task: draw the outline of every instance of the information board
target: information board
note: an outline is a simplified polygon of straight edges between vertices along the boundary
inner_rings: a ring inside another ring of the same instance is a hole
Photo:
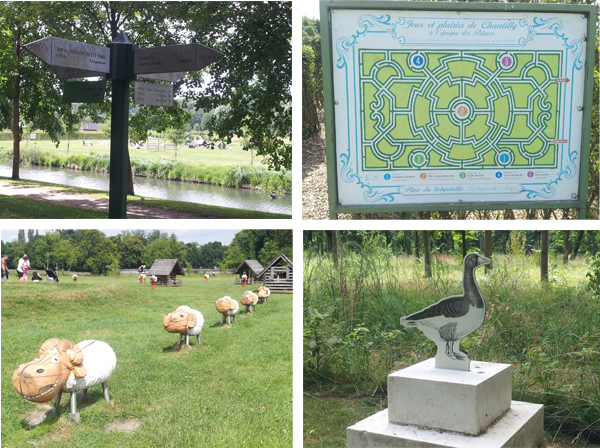
[[[582,173],[585,69],[588,22],[586,14],[541,11],[531,12],[432,9],[403,9],[400,2],[387,9],[355,9],[330,9],[331,49],[337,206],[452,204],[470,203],[476,208],[493,204],[560,202],[579,204],[580,197],[580,177]]]

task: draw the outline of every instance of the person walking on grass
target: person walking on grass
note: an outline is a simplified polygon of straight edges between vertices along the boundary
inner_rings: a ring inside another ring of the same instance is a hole
[[[7,265],[8,255],[4,255],[0,261],[0,271],[1,281],[9,280],[8,279],[8,270]]]
[[[17,269],[18,278],[21,279],[23,276],[25,274],[29,271],[30,263],[28,259],[27,254],[24,254],[22,258],[19,259]]]

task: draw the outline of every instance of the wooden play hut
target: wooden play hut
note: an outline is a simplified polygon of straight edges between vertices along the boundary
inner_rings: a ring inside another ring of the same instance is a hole
[[[268,264],[258,277],[258,279],[264,285],[273,293],[293,293],[293,265],[290,259],[285,254],[280,253],[273,261]]]
[[[178,275],[185,275],[182,267],[177,259],[156,259],[147,274],[148,276],[154,275],[158,278],[157,285],[166,286],[182,286],[182,280],[175,277]]]
[[[247,280],[247,284],[253,284],[258,283],[258,276],[263,272],[264,268],[257,260],[244,260],[238,267],[234,272],[237,276],[235,280],[235,284],[242,284],[242,280],[241,275],[245,272],[248,278]]]

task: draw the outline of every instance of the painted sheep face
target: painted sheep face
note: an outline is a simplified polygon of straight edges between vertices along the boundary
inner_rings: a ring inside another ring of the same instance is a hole
[[[166,315],[163,319],[163,325],[167,332],[174,333],[186,334],[187,329],[195,327],[197,323],[197,316],[193,313],[189,313],[185,311],[181,310],[176,311]]]
[[[13,375],[12,380],[14,386],[21,397],[29,401],[41,403],[52,400],[58,393],[60,389],[72,373],[80,379],[88,373],[82,364],[83,360],[83,355],[79,347],[71,341],[54,338],[45,341],[39,351],[39,356],[31,362],[20,365]]]

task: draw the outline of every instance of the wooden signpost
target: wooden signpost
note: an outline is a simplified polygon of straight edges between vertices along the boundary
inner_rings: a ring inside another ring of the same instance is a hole
[[[67,79],[106,76],[102,81],[92,82],[67,82],[64,87],[63,102],[99,103],[103,101],[107,78],[112,82],[111,136],[109,198],[109,219],[125,219],[127,215],[127,177],[129,168],[128,147],[129,93],[130,82],[135,80],[137,75],[141,78],[172,82],[176,82],[181,79],[190,71],[198,71],[223,57],[223,54],[197,43],[182,45],[136,49],[121,30],[112,43],[104,47],[50,36],[30,43],[23,47],[50,66],[50,70],[62,79]],[[173,106],[173,86],[169,85],[135,82],[134,100],[136,104],[163,106]]]

